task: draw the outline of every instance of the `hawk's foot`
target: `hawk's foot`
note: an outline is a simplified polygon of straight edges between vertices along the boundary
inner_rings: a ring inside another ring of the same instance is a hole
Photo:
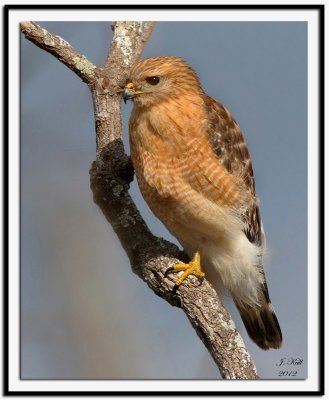
[[[177,272],[184,271],[184,272],[176,281],[173,290],[173,292],[175,292],[185,279],[191,274],[199,278],[201,283],[205,275],[205,273],[201,271],[200,259],[200,255],[199,251],[197,251],[194,257],[189,263],[185,264],[177,264],[173,267],[167,269],[166,274],[170,272]]]

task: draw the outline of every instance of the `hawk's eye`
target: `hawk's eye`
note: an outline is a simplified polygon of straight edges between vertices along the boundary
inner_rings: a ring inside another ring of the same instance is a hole
[[[159,83],[160,79],[160,78],[156,76],[153,76],[146,78],[146,82],[150,84],[151,85],[157,85]]]

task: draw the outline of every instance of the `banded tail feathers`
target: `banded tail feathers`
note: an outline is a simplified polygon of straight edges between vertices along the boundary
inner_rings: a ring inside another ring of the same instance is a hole
[[[260,306],[251,306],[235,302],[250,338],[262,349],[267,350],[271,348],[276,349],[280,348],[282,344],[282,334],[279,323],[272,305],[269,298],[266,284],[265,282],[261,295]]]

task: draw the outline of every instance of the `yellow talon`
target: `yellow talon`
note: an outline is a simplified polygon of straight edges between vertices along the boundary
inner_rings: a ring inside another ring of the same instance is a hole
[[[188,276],[192,274],[198,278],[201,279],[205,276],[205,273],[201,271],[200,259],[200,255],[199,251],[197,251],[194,257],[189,263],[185,264],[177,264],[172,268],[169,269],[168,272],[177,272],[184,271],[184,273],[179,277],[175,283],[174,289],[172,290],[176,291],[177,289]]]

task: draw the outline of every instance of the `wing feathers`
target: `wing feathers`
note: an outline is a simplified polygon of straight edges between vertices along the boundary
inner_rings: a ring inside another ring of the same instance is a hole
[[[246,189],[255,195],[255,187],[253,170],[249,152],[245,141],[242,132],[229,111],[221,104],[205,94],[205,103],[209,119],[209,126],[208,130],[209,140],[213,150],[223,166],[233,175],[242,178],[245,184]],[[251,205],[243,215],[245,223],[245,233],[251,243],[262,245],[264,241],[261,225],[260,212],[257,203]]]

